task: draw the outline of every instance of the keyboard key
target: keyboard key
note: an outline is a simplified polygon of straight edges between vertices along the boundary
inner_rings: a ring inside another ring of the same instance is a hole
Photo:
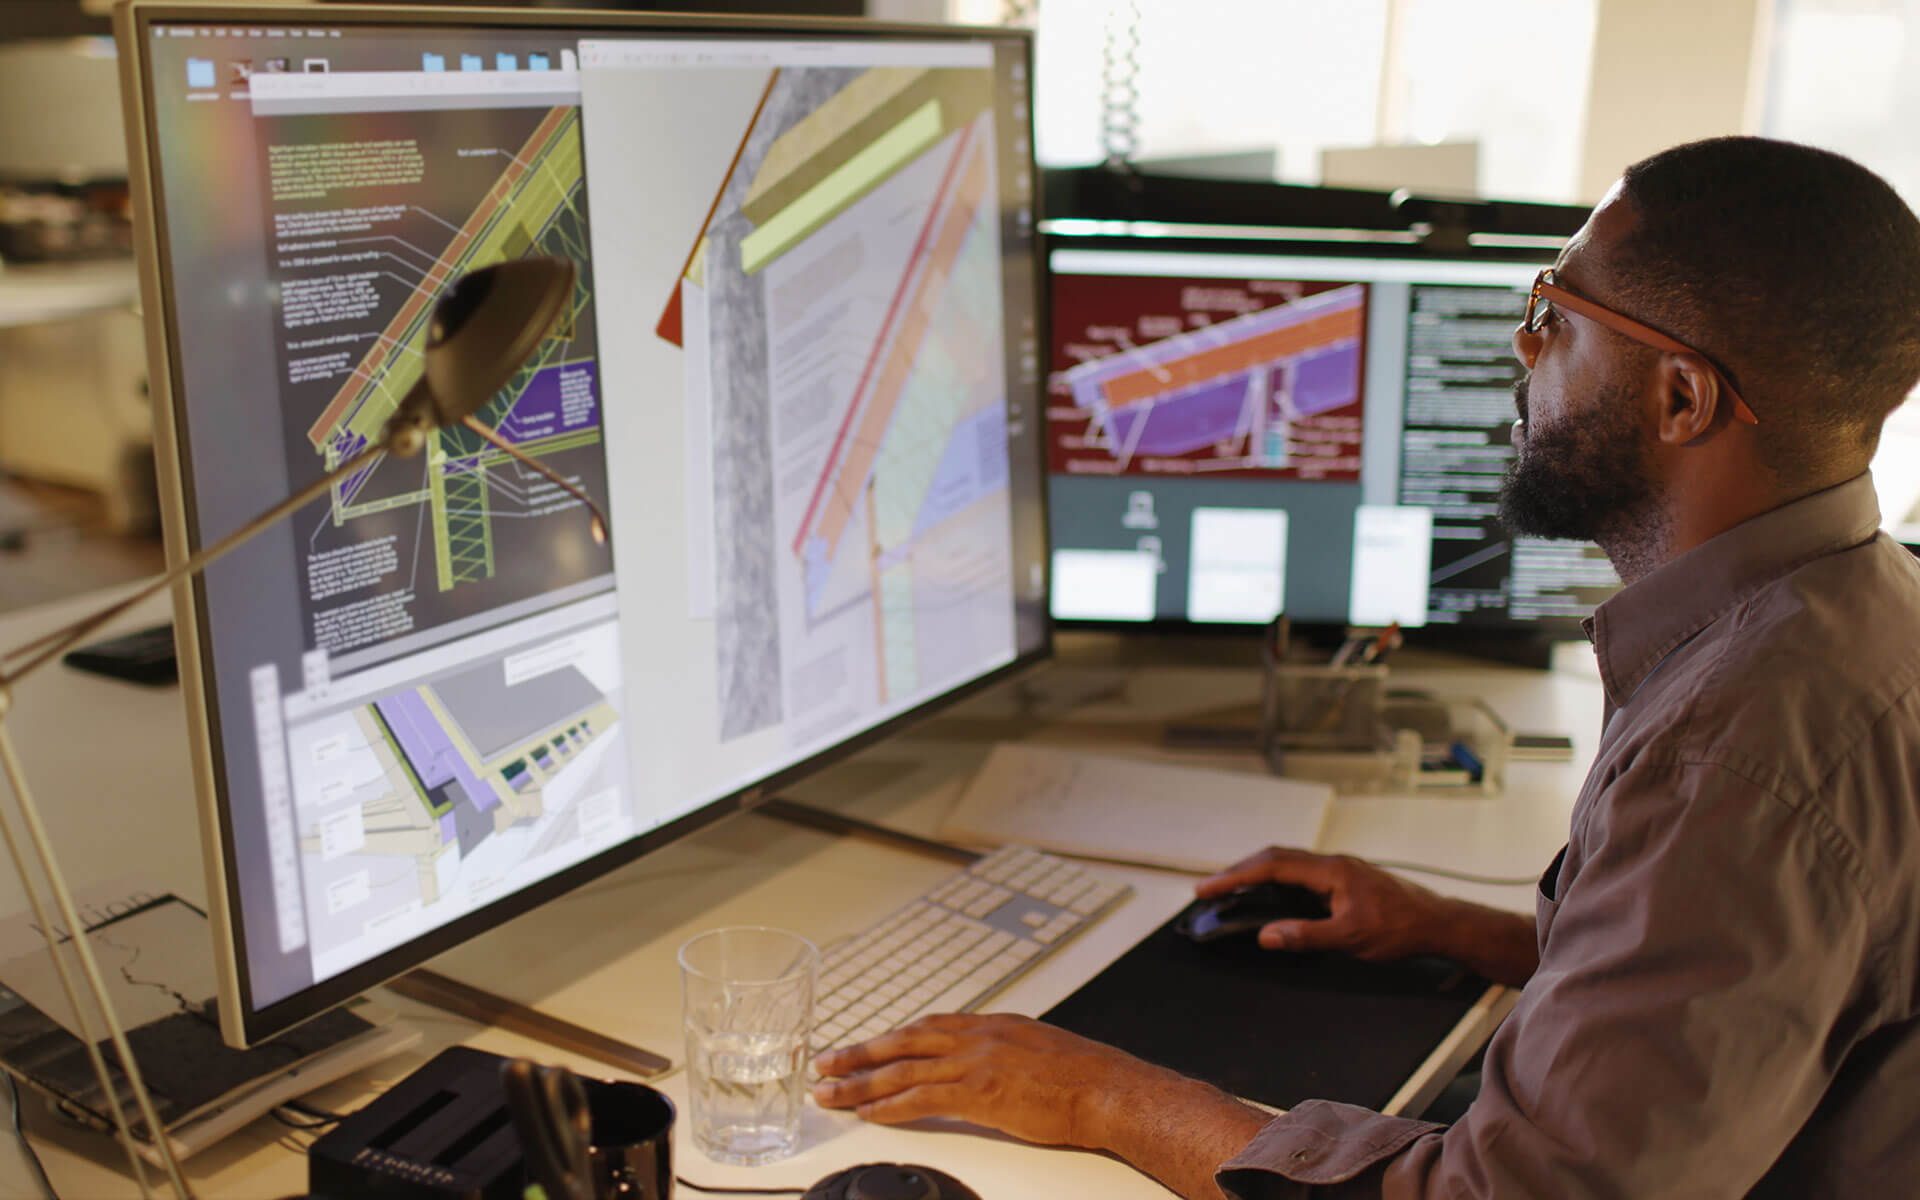
[[[1122,889],[1111,885],[1103,884],[1085,892],[1068,906],[1074,913],[1086,915],[1096,911],[1121,894]]]
[[[968,917],[984,919],[1012,898],[1013,893],[1003,888],[995,887],[964,906],[963,910]]]

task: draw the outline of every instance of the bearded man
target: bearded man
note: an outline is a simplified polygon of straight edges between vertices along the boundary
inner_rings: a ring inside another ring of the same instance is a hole
[[[1516,532],[1599,542],[1627,585],[1589,620],[1606,699],[1602,743],[1572,815],[1568,845],[1544,872],[1532,919],[1442,898],[1356,861],[1269,849],[1199,887],[1204,896],[1265,879],[1308,885],[1326,897],[1330,919],[1273,923],[1260,936],[1270,949],[1339,949],[1371,958],[1443,953],[1524,991],[1488,1048],[1477,1097],[1447,1126],[1313,1100],[1277,1117],[1114,1050],[1019,1017],[937,1016],[821,1059],[818,1101],[888,1123],[951,1115],[1031,1140],[1110,1150],[1188,1197],[1848,1197],[1914,1195],[1920,1174],[1920,567],[1883,533],[1868,469],[1884,420],[1920,379],[1920,222],[1883,180],[1841,156],[1766,139],[1722,138],[1677,147],[1632,166],[1535,285],[1514,348],[1525,368],[1502,511]],[[1273,1038],[1315,1035],[1276,1025]]]

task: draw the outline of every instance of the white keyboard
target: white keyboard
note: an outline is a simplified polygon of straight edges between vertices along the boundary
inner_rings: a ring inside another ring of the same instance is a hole
[[[1005,847],[969,866],[824,956],[818,987],[813,1042],[814,1052],[855,1044],[906,1023],[923,1013],[969,1011],[997,992],[1132,892],[1129,886],[1110,882],[1080,865],[1024,847]]]

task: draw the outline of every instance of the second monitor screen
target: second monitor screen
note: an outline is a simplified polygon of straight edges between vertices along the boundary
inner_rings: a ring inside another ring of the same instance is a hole
[[[1515,626],[1566,632],[1617,584],[1611,568],[1593,546],[1512,538],[1495,520],[1499,484],[1511,455],[1512,387],[1520,372],[1509,342],[1535,268],[1530,264],[1075,248],[1054,248],[1048,438],[1055,616],[1066,620],[1262,623],[1284,611],[1296,620],[1360,624]]]

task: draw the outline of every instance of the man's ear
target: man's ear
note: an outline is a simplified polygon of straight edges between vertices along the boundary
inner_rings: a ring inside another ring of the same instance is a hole
[[[1659,358],[1655,383],[1661,402],[1658,431],[1661,443],[1685,447],[1701,442],[1731,415],[1721,411],[1727,404],[1727,397],[1718,376],[1697,354],[1664,353]]]

